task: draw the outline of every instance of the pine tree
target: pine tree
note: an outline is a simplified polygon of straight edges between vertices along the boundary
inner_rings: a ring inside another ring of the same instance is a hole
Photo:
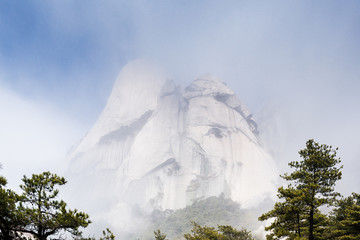
[[[16,231],[21,223],[17,209],[16,204],[19,200],[19,196],[13,191],[5,188],[7,182],[4,177],[0,176],[0,239],[8,240],[15,239],[19,239],[20,237],[19,233]]]
[[[164,234],[158,229],[157,231],[154,231],[154,234],[155,240],[166,240],[166,235]]]
[[[201,226],[195,222],[191,222],[192,226],[191,233],[185,234],[184,236],[186,240],[254,240],[250,232],[245,229],[238,230],[230,226],[225,226],[219,225],[217,231],[215,228],[206,226]]]
[[[222,235],[224,240],[254,240],[250,231],[248,231],[245,229],[238,230],[232,227],[232,226],[227,225],[225,226],[222,225],[218,226],[218,232]]]
[[[102,234],[103,234],[102,238],[101,236],[99,240],[115,240],[115,236],[109,228],[106,228],[106,230],[103,230]]]
[[[78,230],[79,227],[86,227],[90,222],[87,214],[76,210],[67,210],[67,204],[62,200],[58,201],[57,198],[59,191],[55,186],[60,186],[66,183],[65,179],[49,172],[45,172],[41,174],[33,174],[31,179],[25,176],[22,180],[24,184],[20,186],[24,192],[22,195],[22,201],[20,202],[19,211],[21,214],[22,223],[23,227],[19,231],[32,234],[39,240],[44,240],[48,237],[56,234],[62,231],[67,231],[75,235],[79,233]]]
[[[195,222],[192,222],[192,226],[191,233],[185,234],[184,233],[184,238],[187,240],[214,240],[223,239],[222,237],[213,227],[201,226]]]
[[[323,226],[326,222],[323,215],[319,212],[319,207],[325,205],[332,205],[340,194],[334,191],[335,184],[341,177],[341,170],[342,166],[338,167],[336,165],[341,161],[336,155],[337,148],[335,149],[324,144],[320,145],[311,139],[307,141],[305,149],[299,151],[300,156],[302,157],[302,161],[292,161],[288,165],[295,170],[291,173],[280,176],[284,179],[293,183],[293,186],[286,189],[279,188],[279,197],[284,199],[284,202],[276,203],[274,209],[260,217],[261,221],[275,216],[275,222],[266,230],[272,230],[272,233],[267,238],[286,236],[292,239],[296,238],[294,232],[298,234],[298,238],[302,236],[301,230],[306,223],[305,232],[309,240],[320,239],[320,234],[323,230]],[[294,227],[288,228],[293,225],[288,223],[296,222],[297,219],[301,221],[297,225],[298,231]],[[300,210],[299,215],[296,214],[296,210]],[[291,214],[293,211],[295,214]]]
[[[272,239],[276,238],[287,237],[290,239],[299,239],[304,236],[306,231],[304,228],[306,224],[305,219],[304,210],[305,212],[305,206],[303,202],[303,191],[295,189],[290,185],[286,188],[280,187],[278,190],[278,198],[285,200],[282,202],[277,202],[274,207],[274,209],[263,215],[259,218],[260,221],[264,221],[268,219],[275,218],[271,225],[265,228],[266,231],[272,230],[271,234],[267,235],[267,239]]]
[[[333,237],[338,239],[349,240],[356,239],[360,239],[360,194],[352,193],[352,195],[346,198],[344,198],[338,201],[337,206],[333,211],[331,216],[332,228],[331,227]]]

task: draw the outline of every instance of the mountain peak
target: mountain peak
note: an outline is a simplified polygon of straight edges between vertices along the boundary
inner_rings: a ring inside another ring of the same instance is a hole
[[[253,207],[269,194],[275,192],[274,182],[277,175],[275,163],[271,157],[258,141],[256,122],[252,119],[252,115],[241,102],[230,88],[219,78],[209,75],[197,78],[189,86],[182,90],[173,82],[169,80],[161,69],[143,60],[137,60],[126,65],[119,75],[104,110],[95,125],[70,156],[71,168],[79,180],[79,189],[86,189],[84,184],[92,186],[91,190],[94,194],[91,198],[107,201],[108,212],[118,212],[117,206],[135,206],[147,212],[154,210],[179,209],[191,204],[195,201],[213,196],[223,195],[239,203],[244,207]],[[95,194],[101,192],[101,197]],[[122,216],[113,216],[117,219]],[[88,193],[81,196],[89,196]]]
[[[224,82],[220,79],[214,76],[210,75],[205,75],[194,80],[189,86],[185,88],[185,95],[184,93],[185,98],[190,98],[196,96],[200,96],[219,94],[225,94],[232,95],[235,93],[230,89],[228,88]]]

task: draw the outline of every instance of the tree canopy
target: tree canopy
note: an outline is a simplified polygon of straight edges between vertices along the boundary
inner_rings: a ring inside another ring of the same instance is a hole
[[[6,188],[7,181],[4,177],[0,176],[0,239],[8,240],[17,238],[21,238],[17,231],[13,231],[21,224],[21,220],[19,216],[16,204],[19,199],[19,197],[15,192],[11,190]]]
[[[352,193],[352,195],[346,198],[343,198],[337,202],[337,206],[332,212],[330,218],[332,225],[330,228],[330,237],[336,239],[346,240],[355,239],[360,239],[360,194]]]
[[[274,209],[262,215],[259,220],[263,221],[271,218],[275,218],[274,222],[265,229],[273,231],[266,237],[269,239],[284,237],[291,239],[298,239],[302,237],[307,237],[311,240],[315,239],[315,233],[317,239],[321,239],[321,232],[323,231],[322,224],[325,224],[325,217],[319,212],[319,207],[325,205],[333,205],[340,194],[334,191],[335,184],[341,177],[341,170],[342,166],[338,167],[340,160],[337,156],[337,148],[333,149],[330,145],[320,144],[311,139],[307,141],[305,149],[298,151],[303,160],[290,162],[289,166],[295,170],[289,174],[286,173],[280,177],[291,182],[286,189],[282,187],[278,189],[278,197],[284,201],[275,204]]]
[[[235,229],[231,226],[218,226],[218,227],[217,231],[214,227],[202,226],[201,226],[195,222],[192,222],[192,226],[191,233],[184,234],[184,238],[187,240],[255,240],[252,236],[250,232],[244,229],[240,230]]]
[[[155,240],[166,240],[166,235],[164,234],[158,229],[159,230],[154,231],[154,234]]]
[[[71,210],[67,209],[67,204],[62,200],[57,200],[57,197],[60,191],[55,187],[63,185],[67,182],[65,179],[49,172],[45,172],[41,174],[33,174],[31,178],[23,177],[23,185],[20,186],[23,191],[22,200],[20,203],[19,209],[22,214],[23,225],[21,228],[21,232],[29,233],[35,236],[40,240],[45,240],[48,236],[56,234],[64,230],[76,235],[79,227],[87,227],[90,222],[89,217],[86,213],[80,212],[77,210]]]
[[[56,235],[63,231],[68,232],[74,235],[80,234],[79,227],[87,227],[90,222],[88,215],[75,209],[71,210],[67,208],[67,204],[62,200],[58,200],[59,191],[57,187],[66,184],[66,179],[50,172],[46,172],[39,174],[33,174],[31,178],[23,177],[23,184],[19,187],[24,191],[20,196],[11,190],[5,188],[6,184],[6,179],[0,176],[0,237],[7,240],[14,239],[22,239],[24,234],[29,234],[40,240],[44,240],[53,235]]]

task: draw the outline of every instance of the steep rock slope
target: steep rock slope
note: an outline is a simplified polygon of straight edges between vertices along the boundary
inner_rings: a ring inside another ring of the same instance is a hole
[[[197,200],[222,194],[246,207],[253,207],[269,194],[274,192],[274,182],[278,176],[274,161],[259,143],[257,126],[250,113],[223,81],[212,76],[205,76],[197,79],[183,90],[159,70],[144,61],[139,60],[130,63],[121,71],[104,110],[96,123],[70,155],[70,175],[77,176],[80,188],[95,193],[91,197],[94,203],[101,198],[105,201],[108,209],[120,203],[130,206],[136,205],[149,211],[156,209],[180,209]]]

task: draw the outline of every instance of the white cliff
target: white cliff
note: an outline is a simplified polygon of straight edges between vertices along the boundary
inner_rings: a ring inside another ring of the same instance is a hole
[[[86,175],[87,179],[82,188],[89,188],[95,191],[101,190],[104,194],[91,196],[93,201],[111,196],[111,200],[107,200],[109,208],[118,204],[137,205],[144,209],[180,209],[196,200],[222,195],[240,203],[244,208],[254,206],[275,190],[274,182],[278,176],[274,161],[258,141],[257,126],[250,113],[223,81],[211,76],[205,76],[197,79],[183,90],[159,70],[140,60],[128,64],[120,73],[107,104],[97,122],[72,153],[70,157],[71,172],[79,178]]]

